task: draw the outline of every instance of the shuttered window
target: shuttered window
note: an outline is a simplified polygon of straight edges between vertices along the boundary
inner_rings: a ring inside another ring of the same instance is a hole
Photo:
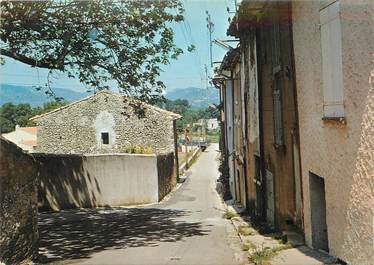
[[[282,108],[282,98],[281,83],[281,79],[280,79],[278,74],[277,74],[274,79],[275,85],[273,91],[273,103],[274,123],[274,142],[277,148],[278,147],[283,146],[283,129]]]
[[[283,130],[282,107],[282,88],[281,81],[282,83],[281,71],[282,67],[281,60],[280,32],[279,23],[275,23],[272,28],[271,34],[272,60],[273,82],[274,82],[273,89],[273,107],[274,129],[274,143],[276,147],[283,146]]]
[[[329,118],[329,117],[333,118],[344,117],[344,101],[343,86],[342,63],[341,25],[340,20],[340,12],[339,1],[336,1],[331,4],[326,6],[320,10],[321,38],[322,58],[323,97],[324,101],[323,107],[324,117]]]

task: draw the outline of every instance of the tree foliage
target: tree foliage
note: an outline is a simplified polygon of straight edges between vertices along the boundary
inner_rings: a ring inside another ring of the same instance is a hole
[[[210,107],[203,109],[196,109],[192,108],[188,101],[189,100],[182,99],[170,100],[166,99],[163,103],[159,103],[158,106],[163,108],[167,110],[181,115],[183,117],[179,120],[177,120],[177,132],[182,133],[186,127],[191,125],[196,122],[200,119],[206,119],[217,118],[218,112],[217,110]]]
[[[159,98],[160,93],[165,87],[162,81],[158,80],[162,65],[169,64],[171,59],[176,59],[183,51],[174,45],[174,33],[170,26],[174,22],[179,22],[183,20],[183,8],[179,0],[160,0],[144,1],[122,0],[100,0],[92,1],[70,0],[48,0],[46,1],[1,1],[1,8],[0,51],[2,56],[9,57],[34,67],[50,69],[50,73],[61,72],[72,78],[77,78],[88,87],[101,90],[110,88],[109,82],[115,81],[124,94],[136,97],[145,101],[151,102]]]
[[[35,125],[29,120],[33,116],[42,114],[48,112],[65,105],[69,102],[64,101],[62,102],[49,102],[44,104],[43,107],[37,107],[33,108],[28,104],[21,104],[15,105],[12,103],[7,103],[3,104],[0,108],[0,132],[5,133],[10,132],[15,130],[15,126],[18,125],[22,127]]]

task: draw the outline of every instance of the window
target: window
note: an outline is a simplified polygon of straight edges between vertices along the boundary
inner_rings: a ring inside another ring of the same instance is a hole
[[[274,131],[274,143],[276,147],[280,147],[283,146],[283,130],[282,99],[281,101],[282,95],[280,82],[280,78],[277,74],[274,81],[275,85],[273,91],[273,99]]]
[[[102,132],[101,134],[102,144],[109,144],[109,133],[107,132]]]
[[[275,23],[272,28],[272,32],[271,37],[272,43],[271,47],[272,55],[273,83],[274,81],[273,92],[273,102],[274,136],[274,141],[275,147],[279,147],[283,146],[283,135],[282,100],[282,77],[281,72],[282,68],[281,61],[281,56],[280,33],[280,28],[279,23]]]
[[[323,96],[324,100],[323,105],[324,118],[335,118],[344,117],[344,104],[343,83],[342,66],[341,33],[340,12],[339,1],[336,1],[320,10],[321,39],[322,57],[322,67],[323,89]]]

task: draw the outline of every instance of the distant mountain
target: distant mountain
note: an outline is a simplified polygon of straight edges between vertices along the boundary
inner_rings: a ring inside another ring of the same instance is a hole
[[[24,86],[4,84],[0,84],[0,105],[5,103],[10,102],[14,104],[27,103],[34,107],[37,106],[41,106],[47,102],[53,101],[54,100],[43,92],[45,91],[38,91],[34,88],[29,86]],[[90,94],[86,93],[78,92],[67,89],[61,88],[53,88],[53,90],[58,97],[62,97],[66,100],[70,102],[78,100]]]
[[[168,99],[173,100],[180,99],[184,99],[188,100],[188,101],[193,108],[204,108],[208,107],[211,103],[218,104],[219,102],[219,90],[211,87],[205,89],[193,87],[189,87],[187,88],[181,88],[175,89],[168,91],[167,92],[165,96]]]
[[[53,101],[54,100],[42,91],[38,91],[34,88],[29,86],[25,86],[5,84],[0,84],[0,105],[11,101],[13,104],[28,103],[33,107],[42,105],[47,102]],[[193,108],[207,108],[211,103],[218,104],[219,102],[219,93],[217,89],[211,88],[204,89],[193,87],[186,88],[180,88],[171,90],[166,93],[166,98],[173,100],[178,99],[186,99]],[[62,88],[52,88],[58,97],[62,97],[66,100],[70,102],[76,101],[89,95],[89,93],[79,92]]]

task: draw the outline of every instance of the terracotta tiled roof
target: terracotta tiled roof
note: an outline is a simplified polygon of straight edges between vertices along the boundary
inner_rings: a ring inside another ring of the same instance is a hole
[[[20,127],[19,129],[28,133],[35,135],[37,135],[37,127]]]
[[[23,144],[34,147],[37,146],[37,141],[35,140],[26,140],[22,141],[22,143]]]

